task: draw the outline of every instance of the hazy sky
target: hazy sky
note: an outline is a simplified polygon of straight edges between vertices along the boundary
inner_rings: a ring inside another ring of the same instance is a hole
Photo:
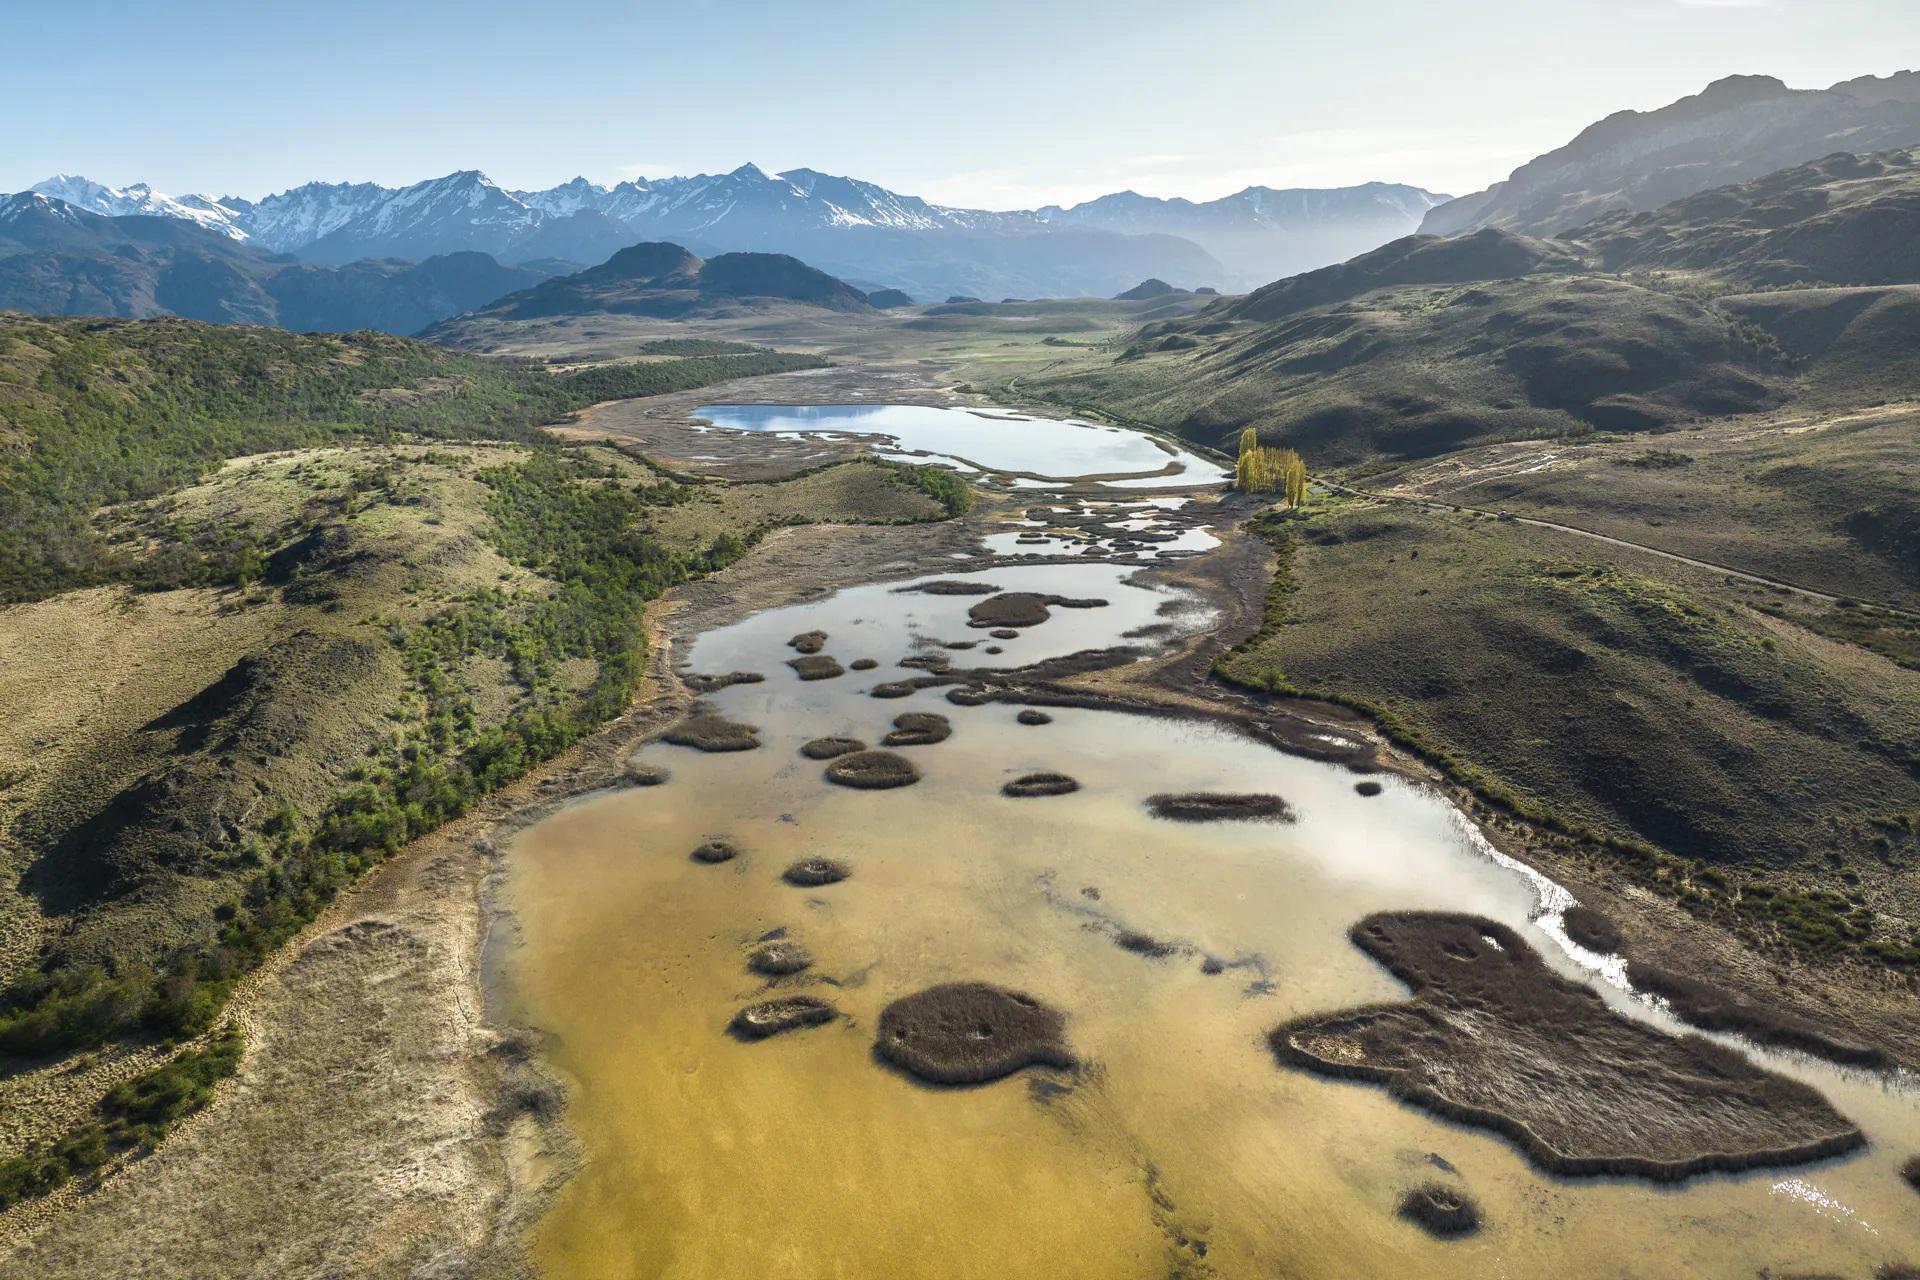
[[[406,182],[473,167],[512,187],[725,170],[751,159],[770,171],[802,166],[869,179],[947,203],[1003,208],[1072,201],[1121,188],[1206,199],[1252,184],[1325,187],[1381,178],[1459,194],[1483,186],[1614,109],[1657,107],[1730,72],[1770,73],[1799,88],[1920,65],[1920,0],[946,0],[515,0],[326,0],[99,0],[87,5],[0,0],[0,29],[9,47],[0,87],[0,190],[17,190],[60,170],[120,185],[145,179],[164,191],[256,196],[313,179]]]

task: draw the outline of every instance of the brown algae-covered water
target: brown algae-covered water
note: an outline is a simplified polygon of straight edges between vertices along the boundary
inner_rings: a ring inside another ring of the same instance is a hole
[[[1559,890],[1496,858],[1439,796],[1398,779],[1366,798],[1345,770],[1288,756],[1209,724],[1060,708],[1043,730],[1019,725],[1015,706],[951,706],[936,687],[899,700],[868,697],[873,685],[920,674],[892,663],[967,638],[970,596],[923,594],[880,583],[752,617],[695,642],[690,669],[769,673],[710,695],[721,716],[759,727],[760,749],[719,755],[655,743],[639,759],[672,767],[670,784],[591,797],[527,829],[513,842],[508,895],[520,928],[503,965],[516,1014],[551,1035],[551,1063],[571,1086],[567,1118],[588,1158],[535,1229],[535,1258],[549,1277],[1194,1276],[1720,1276],[1817,1271],[1856,1275],[1920,1252],[1920,1209],[1897,1167],[1920,1143],[1920,1103],[1899,1081],[1767,1054],[1760,1061],[1818,1086],[1870,1139],[1865,1152],[1798,1168],[1698,1177],[1676,1186],[1543,1175],[1498,1135],[1442,1121],[1371,1087],[1278,1066],[1263,1037],[1287,1019],[1405,995],[1399,983],[1347,941],[1346,929],[1368,912],[1406,908],[1471,912],[1512,926],[1561,971],[1593,982],[1616,1006],[1669,1027],[1664,1015],[1609,983],[1610,968],[1555,937]],[[1076,1071],[1037,1067],[980,1087],[928,1087],[872,1052],[880,1010],[904,995],[962,980],[1019,990],[1061,1012]],[[1167,592],[1129,582],[1126,565],[1003,566],[961,575],[1009,590],[1108,600],[1105,608],[1057,609],[994,657],[954,652],[957,665],[1022,664],[1110,644],[1150,622],[1202,625],[1206,615]],[[944,742],[898,749],[922,774],[917,784],[879,792],[832,786],[800,747],[826,735],[876,742],[907,711],[936,711],[952,722]],[[1147,796],[1191,792],[1272,793],[1291,804],[1295,821],[1179,823],[1151,817]],[[1408,1190],[1439,1179],[1475,1198],[1484,1224],[1465,1238],[1435,1239],[1395,1211]],[[743,1006],[795,995],[830,1001],[838,1017],[756,1041],[727,1031]],[[807,682],[786,668],[788,638],[817,628],[831,656],[880,658],[878,670]],[[769,979],[747,963],[770,934],[802,946],[812,966]],[[1003,797],[1004,783],[1036,771],[1071,774],[1079,790],[1036,800]],[[782,870],[808,857],[845,863],[847,879],[813,888],[786,883]],[[686,851],[718,837],[741,851],[720,866],[692,862]]]

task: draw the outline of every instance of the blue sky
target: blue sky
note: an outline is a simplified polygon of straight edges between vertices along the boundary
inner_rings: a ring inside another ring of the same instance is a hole
[[[1482,186],[1614,109],[1658,107],[1730,72],[1772,73],[1799,88],[1920,65],[1920,4],[1912,0],[1152,0],[894,0],[698,0],[694,2],[401,0],[285,4],[279,0],[100,0],[87,6],[3,0],[7,74],[0,78],[0,190],[17,190],[60,170],[119,185],[144,180],[165,191],[256,196],[313,179],[403,182],[476,167],[511,187],[731,169],[744,161],[846,173],[949,203],[1005,208],[1082,199],[1114,189],[1209,198],[1250,184],[1335,186],[1377,178],[1459,193]]]

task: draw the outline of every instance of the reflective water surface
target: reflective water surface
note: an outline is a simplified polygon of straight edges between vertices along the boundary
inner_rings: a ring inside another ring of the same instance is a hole
[[[1014,706],[955,707],[935,687],[898,700],[869,697],[873,685],[920,674],[893,664],[914,653],[949,652],[958,665],[1021,664],[1120,642],[1143,626],[1204,627],[1209,615],[1175,593],[1130,582],[1131,565],[998,566],[955,575],[1013,590],[1107,599],[1105,608],[1069,609],[1005,642],[965,625],[974,597],[924,595],[877,583],[755,616],[697,639],[689,668],[766,674],[712,697],[725,716],[760,726],[760,749],[717,756],[657,743],[640,758],[672,769],[670,783],[591,797],[522,832],[511,849],[509,893],[520,935],[504,961],[517,1014],[552,1034],[552,1063],[573,1087],[567,1117],[588,1158],[536,1230],[537,1257],[548,1277],[1167,1277],[1870,1275],[1880,1263],[1920,1255],[1920,1212],[1897,1167],[1920,1143],[1916,1098],[1883,1079],[1769,1054],[1766,1062],[1815,1082],[1873,1141],[1866,1152],[1834,1162],[1659,1186],[1631,1180],[1550,1178],[1497,1137],[1432,1118],[1375,1089],[1278,1067],[1263,1034],[1290,1016],[1402,995],[1399,984],[1345,940],[1349,924],[1372,910],[1413,907],[1474,911],[1513,925],[1567,974],[1599,980],[1536,922],[1558,890],[1497,861],[1441,797],[1400,780],[1363,799],[1344,770],[1287,756],[1206,723],[1057,708],[1048,726],[1018,725]],[[1079,1073],[1029,1072],[977,1088],[930,1089],[876,1062],[869,1047],[881,1007],[934,982],[981,978],[1023,989],[1064,1011]],[[877,740],[907,710],[939,711],[955,726],[947,742],[904,749],[925,776],[917,786],[873,793],[832,787],[798,747],[824,734]],[[1277,791],[1299,810],[1297,823],[1176,824],[1153,820],[1141,802],[1156,791]],[[1433,1241],[1393,1215],[1399,1192],[1433,1176],[1456,1177],[1482,1202],[1487,1228],[1459,1242]],[[844,1015],[832,1024],[749,1044],[725,1032],[735,1010],[773,990],[824,996]],[[841,663],[871,656],[878,669],[804,683],[785,666],[790,636],[818,628]],[[815,967],[772,988],[743,965],[751,944],[778,929],[809,949]],[[844,859],[853,877],[822,889],[790,888],[779,872],[806,855]],[[1036,769],[1070,773],[1083,788],[1063,798],[1007,799],[1002,783]],[[721,835],[746,852],[719,867],[691,862],[689,850]],[[1117,946],[1119,931],[1147,933],[1174,949],[1158,960]],[[1659,1022],[1661,1013],[1608,986],[1616,1005]]]
[[[1123,487],[1186,487],[1215,484],[1226,478],[1223,469],[1185,450],[1161,444],[1141,432],[1082,420],[1035,418],[1004,411],[906,405],[807,405],[738,404],[702,406],[694,414],[722,428],[783,433],[826,433],[888,436],[909,461],[938,460],[965,470],[986,469],[1054,479],[1104,475],[1119,477],[1107,483]]]

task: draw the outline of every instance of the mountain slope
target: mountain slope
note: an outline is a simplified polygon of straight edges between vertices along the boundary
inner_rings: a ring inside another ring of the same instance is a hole
[[[1680,270],[1710,273],[1717,281],[1769,287],[1793,284],[1902,284],[1920,282],[1920,155],[1909,149],[1868,155],[1836,154],[1741,185],[1719,188],[1687,198],[1650,213],[1611,213],[1568,234],[1591,250],[1609,271]]]
[[[1565,146],[1534,159],[1491,188],[1437,207],[1426,215],[1420,230],[1443,235],[1492,226],[1533,235],[1556,235],[1616,209],[1650,210],[1706,189],[1747,180],[1838,151],[1869,152],[1920,144],[1920,93],[1914,93],[1911,72],[1882,81],[1867,77],[1818,91],[1795,91],[1769,76],[1732,76],[1711,84],[1700,93],[1651,112],[1622,111],[1592,125]]]
[[[0,308],[40,314],[83,314],[131,317],[174,315],[216,323],[270,324],[297,330],[377,329],[407,334],[538,281],[540,272],[504,266],[484,254],[468,252],[437,256],[417,264],[400,261],[358,261],[338,268],[291,262],[194,223],[160,215],[98,216],[36,192],[0,200]]]

